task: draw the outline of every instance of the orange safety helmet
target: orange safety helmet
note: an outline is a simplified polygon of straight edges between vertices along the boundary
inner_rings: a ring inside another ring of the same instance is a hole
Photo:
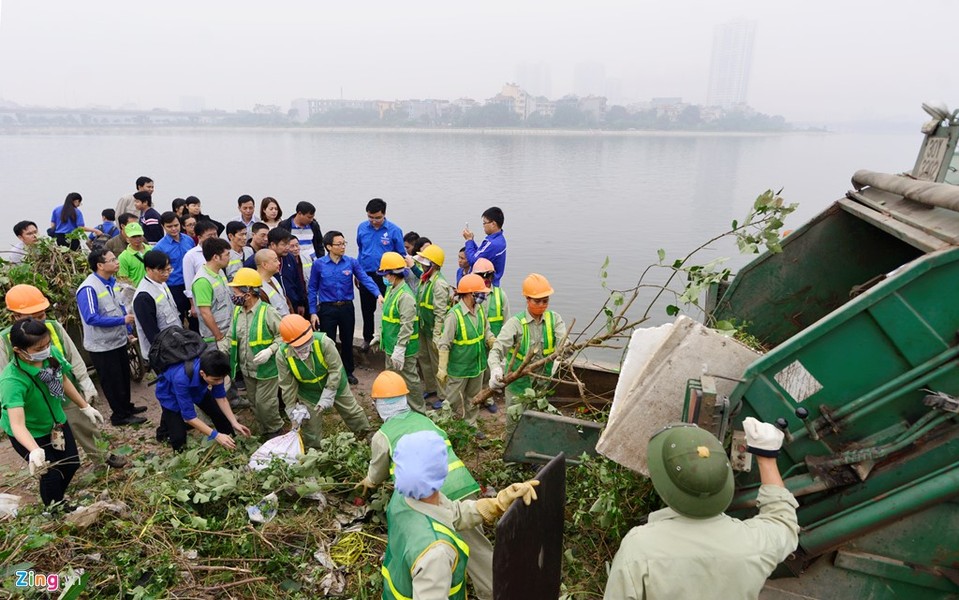
[[[537,299],[547,297],[555,293],[549,282],[544,276],[536,273],[531,273],[523,280],[522,291],[524,297]]]
[[[409,390],[405,381],[398,373],[391,371],[382,371],[373,382],[370,395],[372,399],[385,398],[392,398],[408,394]]]
[[[305,318],[297,314],[293,314],[283,317],[280,322],[279,331],[284,342],[295,347],[301,346],[306,343],[312,340],[312,326]]]
[[[472,267],[470,272],[481,275],[488,273],[495,273],[495,268],[493,264],[488,259],[480,257],[476,260]]]
[[[456,292],[460,294],[465,294],[477,292],[488,292],[490,291],[486,284],[484,279],[479,274],[467,274],[462,277],[457,286]]]
[[[25,284],[19,284],[10,288],[5,296],[5,303],[8,310],[14,313],[27,315],[31,315],[46,310],[50,305],[49,301],[37,287]]]

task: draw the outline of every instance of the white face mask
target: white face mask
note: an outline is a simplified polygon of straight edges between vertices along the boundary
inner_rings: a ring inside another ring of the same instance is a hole
[[[50,357],[51,355],[51,346],[48,346],[46,349],[33,353],[24,352],[28,360],[34,362],[40,362]]]
[[[380,417],[383,421],[409,410],[406,395],[397,397],[376,399],[374,403],[377,411]]]
[[[312,344],[304,344],[298,347],[293,347],[293,351],[296,356],[301,360],[306,360],[310,356],[311,348]]]

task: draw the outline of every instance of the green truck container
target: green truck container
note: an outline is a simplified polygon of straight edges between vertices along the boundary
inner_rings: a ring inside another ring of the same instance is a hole
[[[737,476],[737,493],[729,512],[743,517],[752,514],[758,483],[740,431],[747,416],[784,425],[788,435],[778,463],[788,487],[799,499],[800,547],[778,570],[763,592],[763,598],[959,598],[959,211],[959,188],[949,183],[955,172],[954,155],[959,129],[958,113],[923,105],[933,118],[923,127],[924,139],[914,171],[903,176],[857,171],[853,189],[818,216],[785,238],[782,253],[760,255],[711,299],[716,317],[748,323],[748,331],[772,349],[749,367],[729,398],[728,422],[732,457]]]

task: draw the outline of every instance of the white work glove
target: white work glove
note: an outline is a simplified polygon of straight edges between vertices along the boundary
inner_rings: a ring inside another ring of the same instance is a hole
[[[262,365],[268,362],[273,355],[273,351],[270,347],[260,351],[255,355],[253,359],[253,363],[258,366]]]
[[[95,388],[85,392],[84,397],[88,404],[92,405],[98,400],[98,394]]]
[[[38,448],[29,452],[28,464],[30,475],[42,476],[48,470],[49,464],[46,460],[45,452],[42,448]]]
[[[231,340],[229,336],[225,336],[216,342],[216,349],[225,353],[229,354],[231,349]]]
[[[504,389],[505,385],[502,381],[503,377],[503,370],[498,367],[491,367],[489,385],[490,389],[495,390],[500,390]]]
[[[333,406],[336,394],[335,390],[327,389],[326,388],[322,391],[320,399],[317,406],[320,410],[328,410]]]
[[[752,417],[748,417],[743,421],[743,426],[746,438],[747,448],[749,452],[758,456],[769,457],[773,458],[778,456],[780,450],[784,439],[784,432],[779,429],[773,424],[762,422]]]
[[[381,338],[378,330],[374,335],[370,343],[370,349],[375,351],[380,345]]]
[[[397,344],[392,353],[390,359],[395,371],[402,371],[405,364],[405,355],[406,347],[402,345]]]
[[[101,425],[104,423],[104,419],[101,413],[96,409],[89,405],[85,407],[78,410],[80,413],[89,419],[94,426]]]

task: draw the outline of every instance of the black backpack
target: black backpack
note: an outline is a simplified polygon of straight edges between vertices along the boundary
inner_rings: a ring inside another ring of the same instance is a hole
[[[158,374],[162,374],[171,366],[182,363],[186,363],[187,375],[192,378],[192,361],[203,353],[208,347],[206,343],[198,333],[178,326],[173,326],[161,331],[153,341],[148,358],[151,368]]]

